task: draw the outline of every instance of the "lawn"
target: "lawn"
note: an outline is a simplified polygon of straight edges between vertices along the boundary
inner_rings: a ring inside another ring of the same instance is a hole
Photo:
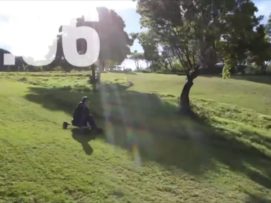
[[[184,117],[178,114],[177,102],[184,80],[182,76],[140,73],[132,74],[106,73],[102,75],[103,84],[99,88],[99,92],[93,92],[88,82],[87,72],[58,73],[46,73],[0,73],[0,202],[156,202],[271,202],[271,77],[252,77],[223,80],[218,77],[201,77],[196,79],[191,94],[193,108],[200,118],[194,119]],[[93,135],[86,135],[75,129],[61,130],[62,121],[69,121],[74,107],[83,95],[90,96],[90,107],[99,124],[106,131],[95,139]]]

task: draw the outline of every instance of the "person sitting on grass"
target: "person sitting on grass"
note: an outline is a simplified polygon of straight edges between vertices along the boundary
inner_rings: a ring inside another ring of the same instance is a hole
[[[91,127],[91,130],[94,130],[99,132],[103,131],[101,129],[97,127],[96,123],[93,116],[90,113],[88,106],[88,97],[86,96],[84,96],[74,111],[73,116],[72,125],[77,126],[81,128],[82,127]]]

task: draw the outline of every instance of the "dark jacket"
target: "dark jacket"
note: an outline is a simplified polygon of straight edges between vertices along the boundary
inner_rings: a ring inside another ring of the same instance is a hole
[[[87,118],[88,118],[90,112],[88,107],[82,102],[80,102],[74,111],[73,115],[73,119],[72,124],[76,126],[85,126],[87,122]]]

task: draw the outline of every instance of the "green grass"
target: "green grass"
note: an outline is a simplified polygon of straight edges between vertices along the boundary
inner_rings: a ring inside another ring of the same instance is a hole
[[[103,83],[98,93],[93,93],[87,82],[87,73],[0,73],[0,80],[0,202],[202,202],[271,202],[271,93],[270,77],[222,80],[216,77],[201,77],[197,79],[191,93],[194,110],[203,118],[199,121],[183,117],[177,114],[177,101],[184,79],[180,76],[155,74],[103,74]],[[74,129],[62,130],[61,125],[64,120],[69,121],[72,110],[82,95],[89,95],[91,109],[100,124],[105,130],[104,134],[94,140],[89,136],[83,135]]]

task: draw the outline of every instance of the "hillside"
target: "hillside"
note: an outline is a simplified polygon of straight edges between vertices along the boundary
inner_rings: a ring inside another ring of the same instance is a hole
[[[87,73],[82,72],[62,73],[0,73],[0,202],[202,202],[271,202],[271,79],[267,77],[259,81],[259,77],[237,78],[226,80],[216,77],[201,77],[197,79],[191,93],[191,98],[195,111],[200,116],[196,120],[181,116],[177,112],[177,103],[184,79],[180,76],[156,74],[119,74],[107,73],[102,75],[103,82],[99,92],[94,93],[88,83]],[[70,121],[73,109],[83,95],[90,96],[90,107],[100,126],[105,129],[105,133],[96,137],[83,134],[76,129],[62,130],[61,126],[63,121]]]

